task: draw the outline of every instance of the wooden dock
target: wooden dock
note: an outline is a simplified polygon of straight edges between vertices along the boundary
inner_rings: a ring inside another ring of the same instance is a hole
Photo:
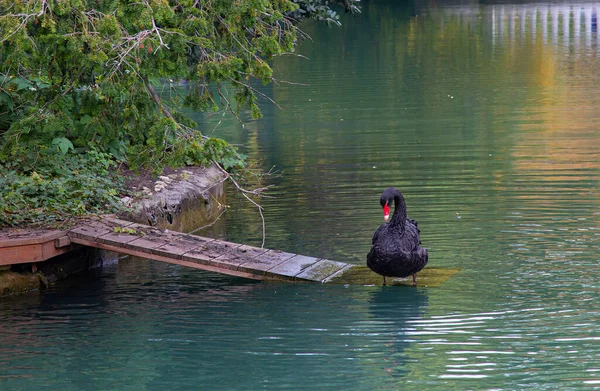
[[[67,231],[72,243],[109,250],[124,254],[210,271],[236,276],[260,280],[280,280],[326,282],[353,266],[350,264],[239,244],[182,233],[166,231],[152,227],[112,218],[107,218],[100,220],[90,221]]]
[[[325,259],[295,254],[276,250],[260,248],[182,233],[167,231],[149,226],[107,217],[84,222],[67,231],[53,231],[46,242],[38,240],[39,254],[27,261],[22,257],[17,260],[18,254],[6,244],[10,240],[4,240],[5,247],[0,246],[0,264],[7,264],[42,261],[48,258],[44,256],[43,249],[49,254],[53,252],[61,253],[67,251],[73,244],[93,247],[130,255],[213,272],[259,280],[274,280],[296,282],[312,282],[346,284],[381,285],[383,281],[382,277],[372,272],[366,267]],[[435,286],[442,283],[459,270],[428,267],[418,274],[418,286]],[[388,279],[388,285],[412,285],[412,279]],[[13,244],[30,245],[26,243],[16,242],[13,237]],[[5,254],[13,254],[10,258],[3,256],[3,249]]]
[[[23,230],[25,231],[7,232],[0,231],[0,266],[27,263],[32,263],[44,261],[50,258],[66,253],[72,249],[67,232],[59,230]]]

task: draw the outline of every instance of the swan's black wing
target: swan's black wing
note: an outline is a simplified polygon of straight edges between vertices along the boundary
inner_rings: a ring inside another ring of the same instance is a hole
[[[421,243],[420,238],[420,231],[418,228],[417,221],[407,218],[405,226],[405,234],[402,239],[402,247],[407,251],[412,251],[417,249]]]
[[[372,245],[374,245],[378,238],[378,237],[383,230],[384,230],[385,224],[382,224],[375,232],[372,239]]]
[[[418,222],[416,220],[412,219],[408,219],[408,221],[410,221],[417,229],[417,233],[419,237],[419,241],[418,244],[421,245],[420,234],[420,229],[418,227]]]

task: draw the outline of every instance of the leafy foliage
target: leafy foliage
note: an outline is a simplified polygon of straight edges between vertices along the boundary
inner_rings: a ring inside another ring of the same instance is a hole
[[[327,2],[325,2],[318,0],[292,0],[299,6],[293,13],[294,16],[298,18],[305,17],[310,17],[314,19],[324,21],[331,24],[340,25],[339,16],[336,11],[330,8]],[[357,1],[348,0],[341,2],[347,12],[352,12],[356,13],[361,12]]]
[[[110,173],[115,164],[109,155],[93,150],[83,154],[78,154],[67,157],[61,154],[51,153],[42,157],[48,160],[46,164],[38,165],[37,169],[24,172],[12,164],[0,164],[0,225],[16,226],[25,224],[53,226],[72,217],[93,213],[113,213],[122,209],[118,196],[123,181]]]
[[[159,173],[166,165],[207,164],[215,158],[225,167],[231,169],[242,166],[243,157],[222,141],[204,137],[183,110],[187,107],[198,110],[228,110],[237,116],[243,110],[248,110],[254,118],[260,117],[259,94],[252,86],[252,79],[268,83],[273,79],[268,61],[274,56],[293,51],[298,39],[304,36],[294,22],[307,17],[339,24],[337,15],[324,0],[142,0],[134,2],[127,0],[0,0],[0,165],[9,170],[2,179],[12,190],[1,190],[5,202],[11,202],[5,214],[31,197],[33,201],[27,210],[37,210],[35,196],[42,186],[30,176],[35,172],[42,178],[57,178],[66,187],[73,172],[84,173],[83,167],[92,167],[96,161],[88,155],[93,152],[111,161],[126,162],[131,168],[150,168]],[[59,163],[74,169],[64,177],[52,172],[49,162]],[[357,0],[342,0],[346,10],[357,11]],[[44,189],[59,197],[61,189],[45,183]],[[110,181],[103,182],[93,183],[110,190]],[[93,205],[104,203],[91,194]],[[16,189],[16,183],[26,187],[27,192]],[[230,97],[224,86],[235,91]],[[30,217],[10,220],[26,222]],[[184,80],[187,88],[178,88]]]

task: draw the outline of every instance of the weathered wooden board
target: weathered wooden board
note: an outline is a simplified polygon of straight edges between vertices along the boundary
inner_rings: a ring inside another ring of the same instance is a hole
[[[65,231],[55,230],[31,229],[22,229],[20,230],[0,231],[0,265],[10,265],[15,264],[40,262],[72,250],[69,239]]]
[[[274,250],[269,250],[263,253],[260,253],[246,262],[245,262],[239,266],[238,270],[243,270],[249,272],[258,272],[262,271],[265,272],[268,270],[281,264],[287,260],[293,257],[295,254]]]
[[[296,255],[291,258],[271,268],[266,271],[265,275],[277,278],[293,279],[302,272],[306,269],[321,260],[317,258],[300,255]]]
[[[16,230],[12,230],[0,231],[0,248],[44,243],[62,237],[66,235],[66,231],[56,230],[30,229],[20,229]]]
[[[92,242],[96,241],[100,236],[105,235],[113,231],[106,225],[95,221],[91,221],[83,225],[78,226],[68,231],[68,235],[73,239],[79,239],[86,240]]]
[[[163,245],[157,248],[153,249],[153,253],[159,255],[166,255],[164,256],[173,255],[178,256],[180,259],[183,254],[199,248],[209,242],[215,240],[206,238],[188,235],[189,236],[179,236],[181,237],[174,236],[174,240]]]
[[[330,277],[351,266],[346,263],[334,261],[324,259],[310,266],[294,277],[298,279],[311,281],[324,282]]]

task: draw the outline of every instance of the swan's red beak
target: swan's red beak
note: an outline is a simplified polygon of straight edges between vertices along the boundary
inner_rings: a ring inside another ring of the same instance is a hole
[[[387,204],[386,203],[383,207],[384,215],[384,220],[387,221],[389,219],[390,209],[389,205]]]

